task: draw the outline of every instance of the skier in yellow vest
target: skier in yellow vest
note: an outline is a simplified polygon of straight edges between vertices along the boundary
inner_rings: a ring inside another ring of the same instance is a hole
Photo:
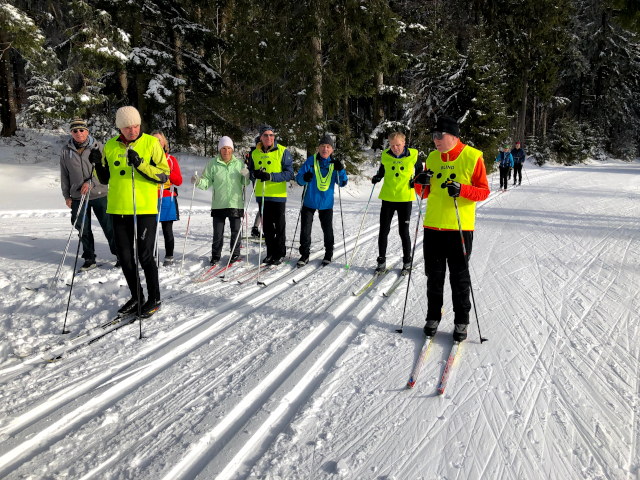
[[[434,336],[441,319],[445,273],[448,265],[454,315],[454,328],[453,337],[456,342],[466,340],[469,320],[471,282],[468,267],[468,261],[472,248],[476,203],[487,198],[490,194],[482,152],[462,143],[459,138],[459,126],[456,120],[447,116],[440,116],[432,132],[432,136],[436,149],[429,154],[426,163],[426,168],[415,180],[416,191],[424,197],[428,197],[424,220],[424,240],[423,245],[427,286],[428,307],[424,331],[427,336]],[[466,260],[463,251],[453,197],[457,199],[461,227],[467,254]]]
[[[95,155],[90,158],[95,167],[96,173],[101,182],[109,185],[107,211],[111,215],[118,258],[132,297],[118,310],[119,314],[139,313],[143,318],[150,316],[160,308],[161,302],[157,267],[153,253],[157,225],[158,203],[158,193],[160,186],[168,181],[170,171],[164,151],[157,138],[141,132],[141,118],[137,109],[131,106],[120,107],[116,114],[116,125],[121,134],[110,139],[104,147],[104,155]],[[139,263],[144,272],[147,285],[148,298],[146,303],[140,287],[140,282],[135,261],[134,244],[134,227],[137,228],[137,251]]]
[[[275,139],[274,128],[268,125],[263,125],[259,128],[260,133],[259,142],[256,147],[251,153],[251,160],[248,166],[252,179],[256,179],[255,188],[255,194],[259,207],[263,212],[262,220],[264,237],[267,251],[263,262],[270,265],[279,265],[282,261],[286,254],[286,246],[285,217],[287,194],[287,182],[294,178],[292,156],[286,147],[277,143]]]
[[[377,259],[376,273],[386,270],[386,260],[387,240],[394,213],[398,213],[398,229],[402,244],[403,256],[402,274],[406,274],[411,266],[411,242],[409,230],[412,203],[415,199],[415,192],[413,186],[413,178],[423,170],[422,162],[418,158],[418,150],[405,147],[406,137],[400,131],[389,134],[389,148],[381,153],[381,163],[377,173],[372,178],[372,183],[375,184],[384,180],[379,196],[382,201],[380,213],[380,225],[378,241],[379,255]]]

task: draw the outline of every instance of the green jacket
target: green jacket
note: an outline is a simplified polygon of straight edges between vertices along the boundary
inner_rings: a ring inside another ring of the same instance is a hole
[[[244,209],[244,204],[243,187],[249,184],[250,180],[241,174],[240,170],[245,167],[244,163],[234,155],[228,165],[221,159],[220,155],[216,155],[213,159],[210,160],[203,173],[196,184],[196,187],[202,190],[206,190],[212,187],[212,197],[211,210],[230,209]]]

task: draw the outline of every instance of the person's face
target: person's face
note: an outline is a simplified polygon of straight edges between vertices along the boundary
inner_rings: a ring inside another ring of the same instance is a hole
[[[87,138],[89,134],[89,131],[85,128],[75,128],[71,130],[71,135],[75,142],[79,143],[83,143]]]
[[[405,140],[400,137],[395,137],[395,138],[389,141],[389,146],[393,154],[397,156],[401,154],[404,150],[405,146]]]
[[[517,149],[520,148],[520,144],[521,146],[520,142],[517,142],[515,145],[515,146]]]
[[[132,141],[136,140],[139,136],[140,132],[140,125],[133,125],[131,126],[125,127],[120,129],[121,134],[124,136],[127,141]]]
[[[160,135],[156,134],[152,135],[155,137],[160,141],[161,146],[165,152],[168,152],[166,141],[165,143]]]
[[[225,163],[227,163],[231,160],[233,152],[232,148],[228,146],[223,146],[220,151],[220,155],[222,159]]]
[[[436,148],[439,152],[444,153],[450,150],[456,145],[457,141],[457,137],[448,133],[440,132],[435,132],[432,136]]]
[[[327,158],[331,156],[334,150],[332,146],[328,144],[321,144],[318,148],[318,152],[322,158]]]
[[[260,139],[262,143],[263,146],[269,148],[273,146],[275,137],[274,133],[272,130],[268,130],[261,134]]]

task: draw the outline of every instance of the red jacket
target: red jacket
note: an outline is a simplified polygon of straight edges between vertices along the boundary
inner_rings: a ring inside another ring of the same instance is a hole
[[[177,189],[171,189],[171,185],[180,186],[183,181],[181,173],[179,164],[176,158],[172,155],[166,154],[167,159],[170,169],[169,181],[164,184],[162,196],[165,197],[173,196],[177,196]]]

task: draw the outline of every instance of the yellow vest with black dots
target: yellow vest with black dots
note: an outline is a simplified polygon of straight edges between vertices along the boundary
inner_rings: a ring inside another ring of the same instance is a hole
[[[127,145],[119,141],[118,136],[111,138],[104,146],[104,159],[107,163],[110,175],[107,202],[107,213],[119,215],[134,215],[133,203],[132,166],[128,165],[127,156]],[[165,154],[157,138],[147,134],[143,134],[136,140],[129,144],[129,148],[135,150],[143,160],[138,168],[151,178],[155,177],[156,173],[161,172],[169,176],[169,168]],[[146,178],[134,169],[135,196],[136,206],[135,211],[137,215],[158,213],[158,192],[161,185]]]
[[[287,147],[278,144],[276,149],[265,153],[261,149],[255,148],[251,154],[254,165],[254,169],[257,170],[264,168],[267,173],[278,173],[282,172],[282,160],[283,154]],[[276,182],[256,180],[255,189],[255,193],[256,197],[287,197],[287,182]]]
[[[415,149],[408,149],[409,155],[405,157],[397,158],[391,155],[388,149],[381,154],[381,162],[385,169],[384,180],[378,199],[394,202],[402,202],[413,201],[415,198],[415,190],[409,186],[410,181],[413,177],[418,156],[418,151]]]
[[[424,226],[436,229],[449,230],[458,230],[458,225],[453,198],[449,196],[448,190],[444,184],[448,179],[463,184],[470,185],[477,161],[483,155],[481,151],[466,145],[456,159],[452,161],[442,161],[440,151],[432,151],[426,160],[426,168],[431,169],[434,173],[430,183],[430,188],[424,220]],[[462,231],[474,231],[475,223],[475,214],[476,202],[459,196],[457,201]]]

